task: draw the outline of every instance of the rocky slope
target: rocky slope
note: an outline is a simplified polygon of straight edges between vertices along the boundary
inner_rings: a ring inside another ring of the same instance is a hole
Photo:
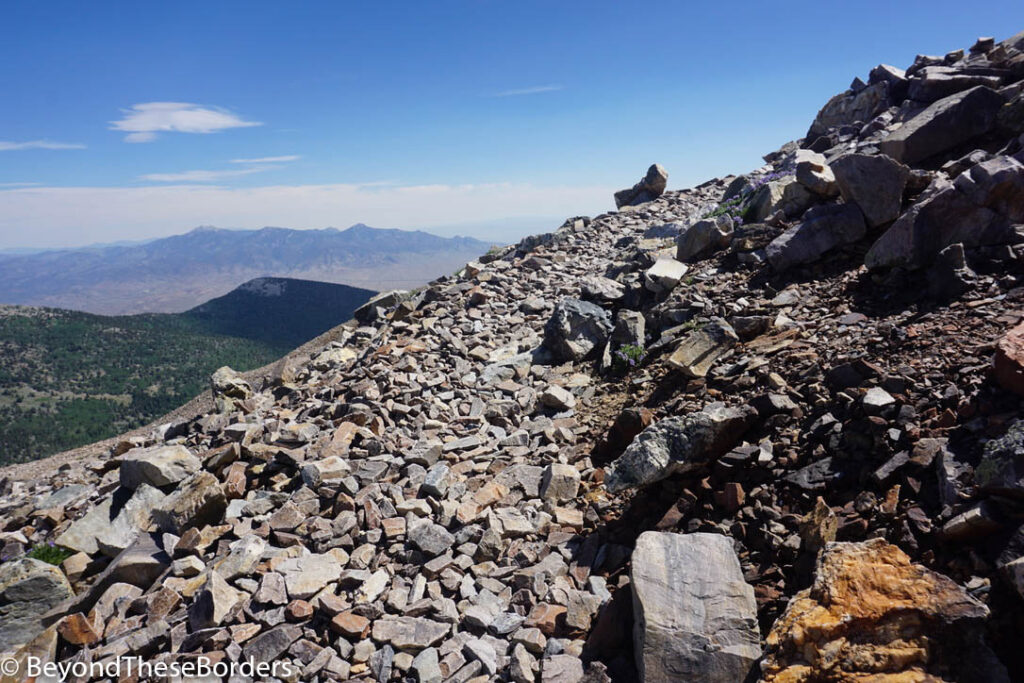
[[[665,171],[657,166],[616,198],[621,211],[567,222],[557,232],[525,240],[414,293],[390,292],[372,299],[323,351],[255,386],[224,370],[213,377],[215,411],[115,445],[108,458],[67,464],[49,477],[3,481],[0,648],[70,662],[108,662],[130,653],[155,661],[284,662],[286,680],[739,681],[1009,681],[1024,676],[1018,640],[1024,580],[1024,425],[1020,395],[1024,367],[1024,40],[1024,33],[1001,43],[982,39],[967,52],[920,58],[906,71],[883,65],[826,104],[803,139],[766,156],[766,167],[680,192],[665,192]],[[57,569],[21,553],[47,541],[73,553]]]

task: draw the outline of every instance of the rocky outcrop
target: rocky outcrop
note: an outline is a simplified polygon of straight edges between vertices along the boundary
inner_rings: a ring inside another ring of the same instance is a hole
[[[913,563],[900,549],[878,538],[860,543],[831,543],[820,556],[813,585],[795,596],[767,636],[762,680],[766,683],[826,680],[863,680],[888,678],[907,680],[1009,681],[1005,669],[997,662],[983,639],[983,623],[989,610],[949,578]]]
[[[615,193],[614,198],[616,207],[633,206],[649,202],[661,196],[664,192],[667,186],[668,172],[658,164],[653,164],[640,181],[630,188]]]
[[[865,257],[865,264],[872,269],[897,266],[919,268],[931,264],[941,250],[957,242],[967,247],[1016,243],[1020,238],[1012,226],[1024,219],[1024,165],[1010,157],[996,157],[971,167],[952,182],[936,179],[922,197],[873,244]]]
[[[673,681],[706,681],[710,683],[731,683],[745,679],[761,654],[753,587],[747,585],[729,537],[706,533],[684,534],[645,532],[638,537],[632,556],[630,576],[633,591],[635,656],[640,679],[646,683],[669,683]]]

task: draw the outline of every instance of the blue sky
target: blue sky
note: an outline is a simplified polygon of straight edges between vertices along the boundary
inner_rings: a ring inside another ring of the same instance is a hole
[[[44,1],[3,3],[0,27],[0,247],[57,246],[181,233],[197,225],[319,227],[364,222],[379,226],[424,227],[496,238],[543,227],[566,215],[599,213],[613,207],[610,192],[633,182],[656,160],[669,170],[672,189],[759,166],[761,155],[804,133],[820,105],[880,61],[906,68],[917,52],[936,53],[970,45],[979,34],[1004,38],[1024,28],[1024,3],[1016,2],[718,2],[488,2],[246,2],[93,3]]]

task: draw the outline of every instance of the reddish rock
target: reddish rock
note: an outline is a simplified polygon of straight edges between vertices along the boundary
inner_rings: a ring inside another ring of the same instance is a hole
[[[564,625],[567,609],[563,606],[544,603],[538,603],[531,611],[523,625],[529,628],[537,628],[545,635],[550,637],[554,635],[560,626]]]
[[[1004,388],[1024,397],[1024,322],[1014,327],[998,342],[993,360],[993,369],[996,381]]]
[[[342,612],[334,617],[331,622],[331,629],[342,635],[353,638],[363,638],[369,633],[370,627],[370,621],[366,618],[350,612]]]
[[[303,621],[311,617],[314,611],[312,605],[308,602],[304,600],[294,600],[286,606],[286,615],[289,620],[294,621]]]

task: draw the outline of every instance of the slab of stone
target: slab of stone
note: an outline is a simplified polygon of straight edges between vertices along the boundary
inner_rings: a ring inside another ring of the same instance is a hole
[[[761,653],[754,589],[746,583],[730,537],[709,533],[679,534],[647,531],[638,537],[631,561],[631,581],[634,605],[634,644],[637,668],[645,683],[677,681],[706,681],[728,683],[745,680]]]

